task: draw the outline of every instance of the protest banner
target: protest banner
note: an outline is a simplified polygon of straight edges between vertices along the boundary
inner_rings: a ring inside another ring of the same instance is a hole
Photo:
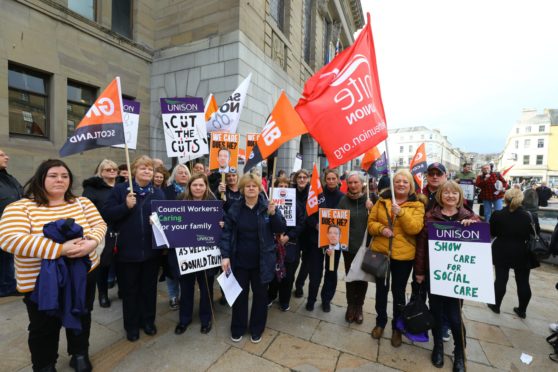
[[[257,142],[260,135],[259,133],[248,133],[247,132],[246,137],[246,138],[245,159],[249,159],[253,149]]]
[[[276,187],[271,189],[273,190],[272,199],[276,206],[281,212],[286,221],[287,226],[296,226],[296,188],[284,188]]]
[[[222,201],[195,201],[183,200],[181,201],[152,201],[152,210],[157,213],[161,225],[171,248],[175,248],[175,253],[177,257],[179,269],[181,275],[220,266],[221,262],[220,250],[217,245],[221,235],[222,230],[219,223],[223,218]]]
[[[250,73],[220,107],[218,111],[211,114],[210,118],[207,122],[207,131],[209,132],[220,131],[232,133],[236,133],[237,128],[245,99],[246,98],[251,78],[251,73]]]
[[[330,249],[344,251],[348,251],[350,218],[350,211],[348,210],[339,209],[319,208],[319,235],[318,246],[325,251],[325,250]],[[328,270],[333,271],[334,269],[334,260],[330,258]]]
[[[139,127],[140,107],[140,103],[136,101],[127,100],[123,99],[123,119],[125,142],[128,146],[129,149],[135,150],[137,146],[137,140]],[[112,147],[122,148],[126,147],[124,143],[116,145]]]
[[[474,185],[475,180],[471,179],[461,179],[460,181],[459,179],[459,184],[462,190],[464,195],[463,198],[467,200],[474,200],[475,194],[475,183]]]
[[[478,222],[466,227],[457,222],[427,222],[428,233],[430,282],[431,293],[439,295],[494,304],[495,298],[492,259],[489,224]]]
[[[166,148],[168,157],[182,157],[195,158],[208,153],[208,149],[205,125],[205,119],[203,99],[199,97],[190,97],[186,98],[160,98],[163,127],[165,138]]]
[[[211,138],[209,164],[210,171],[218,171],[221,173],[226,173],[230,170],[238,171],[238,147],[240,135],[235,133],[219,132],[211,132]]]

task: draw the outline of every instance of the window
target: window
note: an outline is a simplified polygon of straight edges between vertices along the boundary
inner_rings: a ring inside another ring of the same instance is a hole
[[[275,21],[277,25],[281,31],[284,31],[284,0],[270,0],[270,14],[271,16]]]
[[[409,153],[412,153],[413,151],[413,145],[409,145],[408,150]]]
[[[404,158],[400,157],[402,158],[399,158],[398,166],[399,164],[399,166],[403,166],[404,164]]]
[[[312,9],[312,0],[304,0],[303,29],[303,49],[304,59],[306,63],[310,64],[311,54],[311,43]]]
[[[515,140],[515,149],[518,149],[519,147],[519,141],[517,140]]]
[[[543,163],[543,155],[537,155],[536,158],[536,165],[542,165]]]
[[[530,157],[529,155],[524,155],[523,158],[523,165],[529,165]]]
[[[27,135],[46,138],[49,136],[48,109],[48,83],[49,77],[45,74],[40,73],[15,65],[8,65],[8,72],[9,102],[9,130],[10,134],[23,135]]]
[[[544,132],[545,130],[545,125],[540,125],[539,128],[539,132]]]
[[[111,30],[123,36],[132,39],[132,0],[119,0],[117,1],[112,1],[112,25]]]
[[[526,134],[527,133],[531,133],[531,126],[527,126],[525,129]]]
[[[520,133],[519,132],[519,128],[516,128],[516,134]]]
[[[424,140],[425,137],[424,134],[421,134],[420,138],[422,139],[420,140]]]
[[[67,137],[70,137],[74,133],[75,129],[95,100],[97,89],[95,88],[83,85],[73,82],[68,82],[67,89]]]
[[[81,15],[82,16],[91,20],[95,20],[96,0],[68,0],[68,8],[73,11]]]
[[[403,153],[404,151],[404,146],[400,146],[400,153]]]
[[[524,148],[529,148],[530,146],[530,141],[531,143],[530,139],[525,139],[524,142]]]
[[[544,148],[544,139],[538,139],[537,144],[537,148]]]

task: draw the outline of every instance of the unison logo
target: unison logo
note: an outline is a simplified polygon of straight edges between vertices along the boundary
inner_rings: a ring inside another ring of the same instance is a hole
[[[435,232],[436,238],[443,239],[470,240],[468,241],[480,241],[480,232],[478,231],[463,229],[459,227],[450,226],[438,224],[434,223],[433,225],[436,229]]]

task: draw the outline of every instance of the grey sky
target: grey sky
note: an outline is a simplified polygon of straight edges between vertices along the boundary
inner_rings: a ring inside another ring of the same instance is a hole
[[[466,151],[501,152],[509,131],[519,118],[523,108],[535,108],[540,112],[545,108],[558,108],[558,23],[555,18],[558,13],[558,0],[471,0],[464,2],[449,0],[361,0],[366,20],[366,11],[370,12],[383,100],[389,128],[424,125],[430,128],[439,128],[453,144]]]

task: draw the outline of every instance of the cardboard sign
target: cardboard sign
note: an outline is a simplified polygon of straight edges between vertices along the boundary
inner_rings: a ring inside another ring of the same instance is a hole
[[[140,103],[136,101],[127,100],[123,99],[123,116],[124,134],[126,143],[129,149],[135,150],[137,147],[137,140],[139,127],[140,107]],[[125,148],[124,144],[120,144],[119,145],[115,145],[112,147]]]
[[[319,208],[319,247],[322,248],[332,246],[336,246],[335,250],[348,250],[350,218],[350,210],[337,209]]]
[[[432,293],[445,296],[494,304],[495,300],[493,271],[489,224],[480,222],[475,223],[468,227],[463,226],[458,222],[427,222],[429,247],[430,287]]]
[[[246,148],[245,159],[249,159],[253,149],[257,142],[260,135],[259,133],[249,133],[247,134],[246,135]]]
[[[163,125],[167,154],[168,157],[198,157],[208,153],[208,149],[205,126],[205,119],[203,99],[199,97],[193,97],[189,98],[160,98]]]
[[[157,214],[171,248],[176,248],[171,254],[176,254],[181,275],[220,266],[221,262],[220,250],[217,245],[220,239],[222,231],[219,222],[223,219],[222,202],[218,201],[152,201],[152,210]]]
[[[286,221],[287,226],[296,226],[296,188],[284,188],[274,187],[273,192],[272,199],[276,206],[281,212]]]
[[[238,154],[239,134],[222,132],[212,132],[211,135],[210,156],[209,163],[210,171],[218,171],[221,173],[226,173],[231,169],[238,170]]]
[[[467,179],[463,179],[459,181],[459,184],[462,190],[464,195],[464,199],[469,200],[473,200],[475,195],[475,191],[474,180]]]

